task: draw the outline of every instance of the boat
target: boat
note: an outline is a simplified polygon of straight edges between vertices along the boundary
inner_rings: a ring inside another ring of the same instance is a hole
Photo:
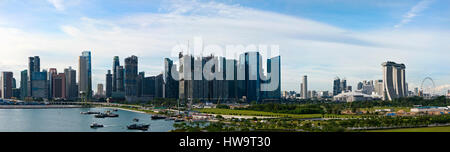
[[[111,113],[106,114],[109,116],[107,117],[119,117],[119,115],[117,114]]]
[[[119,117],[119,115],[118,114],[110,113],[99,113],[101,114],[97,114],[96,113],[95,118],[99,118],[114,117]]]
[[[141,130],[145,131],[148,130],[150,125],[144,124],[133,124],[126,127],[130,130]]]
[[[174,122],[184,122],[186,120],[182,119],[178,119],[180,118],[176,119],[175,118]]]
[[[152,115],[151,118],[153,120],[166,119],[166,117],[161,115]]]
[[[178,119],[175,117],[169,117],[164,120],[169,121],[170,121]]]
[[[117,109],[113,109],[114,112],[117,112],[119,110]]]
[[[104,113],[102,113],[94,115],[95,118],[103,118],[108,117],[108,115]]]
[[[99,124],[94,122],[94,123],[89,126],[92,128],[100,128],[105,127],[101,124]]]
[[[138,118],[134,118],[133,121],[138,122],[139,122],[139,119]]]
[[[80,114],[90,115],[95,114],[100,114],[100,112],[95,112],[90,111],[86,112],[80,112]]]

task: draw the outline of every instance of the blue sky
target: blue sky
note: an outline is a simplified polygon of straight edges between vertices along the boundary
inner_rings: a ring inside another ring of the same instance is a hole
[[[140,71],[145,71],[149,75],[159,74],[162,70],[163,57],[170,57],[173,46],[187,41],[199,36],[203,38],[206,44],[226,45],[231,44],[279,44],[282,58],[282,90],[299,90],[301,75],[309,75],[310,90],[332,90],[332,79],[337,76],[347,78],[351,86],[362,80],[381,79],[381,63],[387,60],[405,63],[407,67],[407,80],[411,88],[420,85],[420,81],[427,76],[434,78],[438,86],[444,90],[450,86],[449,58],[450,14],[450,2],[445,0],[369,0],[365,1],[357,0],[234,0],[198,1],[186,0],[58,0],[0,0],[0,51],[5,52],[15,52],[10,57],[0,61],[0,71],[13,71],[17,79],[20,71],[26,68],[27,56],[41,55],[41,68],[56,67],[60,71],[69,66],[77,67],[77,58],[83,50],[93,50],[94,84],[103,83],[106,70],[111,68],[113,55],[119,55],[122,59],[134,54],[140,57]]]

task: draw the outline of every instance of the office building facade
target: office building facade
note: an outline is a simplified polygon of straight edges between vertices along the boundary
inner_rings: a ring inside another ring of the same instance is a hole
[[[387,61],[389,62],[385,62],[382,64],[383,72],[384,91],[383,100],[388,100],[390,101],[397,98],[406,97],[407,95],[406,83],[405,76],[405,72],[406,66],[403,64],[396,64],[398,63]]]

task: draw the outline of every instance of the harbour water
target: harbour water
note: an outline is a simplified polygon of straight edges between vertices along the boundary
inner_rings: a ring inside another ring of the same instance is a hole
[[[71,108],[69,109],[0,109],[0,132],[143,132],[138,130],[128,130],[126,126],[135,123],[151,124],[148,132],[167,132],[173,129],[174,121],[158,120],[150,120],[151,115],[149,114],[140,113],[122,110],[112,112],[120,115],[116,118],[95,118],[94,115],[82,115],[81,112],[93,111],[98,112],[104,112],[108,110],[112,111],[112,109],[104,108]],[[105,125],[103,128],[92,129],[89,125],[94,122]],[[139,119],[139,122],[133,122],[134,117],[135,118]]]

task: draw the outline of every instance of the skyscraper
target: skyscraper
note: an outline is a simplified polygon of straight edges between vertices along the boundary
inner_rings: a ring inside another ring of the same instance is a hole
[[[385,100],[389,100],[390,101],[396,98],[406,97],[407,93],[405,78],[405,72],[406,66],[403,64],[396,64],[398,63],[387,61],[389,62],[384,62],[382,65],[383,69],[383,73],[384,91],[383,99]]]
[[[27,70],[24,70],[22,71],[21,72],[20,90],[21,98],[23,100],[27,97],[28,89],[28,72]]]
[[[155,97],[158,98],[162,98],[163,96],[163,85],[164,81],[163,74],[160,74],[156,76],[155,79]]]
[[[104,85],[100,83],[101,84],[97,84],[97,96],[101,97],[104,96]]]
[[[67,98],[66,93],[66,77],[64,73],[60,73],[58,74],[53,74],[52,79],[52,96],[53,98],[57,98],[66,99]],[[50,71],[49,73],[51,73]]]
[[[17,83],[15,78],[13,76],[12,81],[12,88],[15,89],[17,87],[16,84]]]
[[[2,72],[1,79],[1,97],[4,99],[11,99],[13,94],[12,93],[12,85],[13,73],[11,72]]]
[[[137,85],[138,69],[138,59],[135,55],[132,56],[125,59],[125,96],[128,97],[137,97],[138,95]]]
[[[35,56],[33,57],[29,57],[28,70],[28,78],[27,96],[31,97],[33,95],[32,92],[33,85],[32,81],[33,75],[35,72],[40,72],[40,60],[39,56]]]
[[[120,65],[120,61],[118,56],[115,56],[113,60],[113,68],[112,83],[112,91],[115,92],[116,92],[118,87],[117,85],[118,73],[118,69]]]
[[[48,93],[49,97],[48,97],[49,99],[54,97],[53,95],[54,91],[53,78],[54,75],[55,77],[58,73],[57,74],[57,69],[55,68],[50,68],[47,75],[48,77],[48,89],[49,89]]]
[[[303,76],[303,81],[302,85],[301,94],[303,99],[307,99],[309,98],[308,95],[308,91],[307,87],[308,89],[307,84],[307,76],[305,76],[307,75]]]
[[[124,81],[124,73],[125,71],[123,66],[119,66],[117,69],[117,76],[116,74],[117,78],[116,80],[117,88],[117,92],[125,92]]]
[[[106,75],[106,97],[108,98],[112,96],[112,92],[113,88],[112,86],[113,82],[113,77],[111,73],[111,70],[108,70],[108,73]]]
[[[172,98],[176,99],[180,96],[178,95],[179,89],[179,83],[178,81],[174,79],[173,73],[178,72],[175,70],[176,71],[172,71],[172,70],[177,68],[173,65],[173,61],[167,58],[165,58],[164,61],[165,68],[164,69],[164,90],[163,94],[164,98]],[[173,69],[171,68],[173,67]],[[176,76],[178,76],[177,74]]]
[[[341,80],[340,87],[340,93],[344,93],[348,91],[347,88],[347,81],[345,78]]]
[[[66,90],[66,98],[70,100],[73,100],[77,98],[79,93],[78,94],[78,89],[76,81],[76,70],[72,69],[72,67],[67,67],[69,68],[64,69],[64,74],[66,78],[65,79],[66,83],[65,88],[66,86],[65,92]]]
[[[384,94],[384,90],[383,85],[384,87],[383,80],[376,80],[374,84],[374,91],[377,95],[382,96]]]
[[[80,93],[83,92],[85,93],[87,98],[91,98],[92,96],[92,82],[91,63],[91,52],[89,51],[84,51],[80,57],[79,55],[79,75],[78,79],[79,87],[79,91]]]
[[[49,97],[48,93],[49,91],[48,86],[49,88],[47,77],[48,79],[47,74],[48,74],[46,70],[41,71],[43,72],[33,72],[31,80],[32,84],[30,88],[31,92],[31,97],[40,99],[44,99]]]
[[[333,96],[335,96],[341,93],[342,92],[340,88],[341,88],[341,81],[339,77],[336,77],[333,83]]]

